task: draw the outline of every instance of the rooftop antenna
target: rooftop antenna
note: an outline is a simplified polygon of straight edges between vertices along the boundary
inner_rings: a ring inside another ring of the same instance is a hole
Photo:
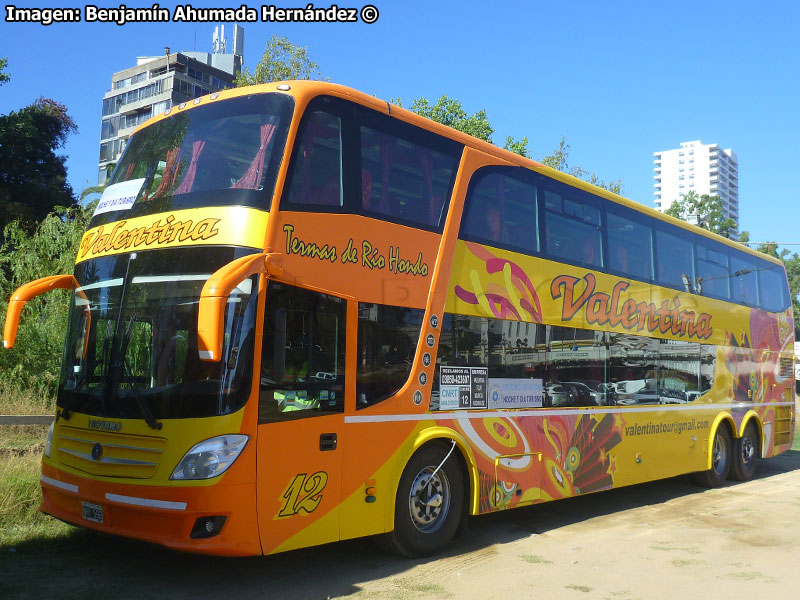
[[[219,53],[219,27],[215,25],[212,41],[212,53],[215,54]]]

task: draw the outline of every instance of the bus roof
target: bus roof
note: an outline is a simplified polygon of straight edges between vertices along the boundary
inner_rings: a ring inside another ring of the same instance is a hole
[[[698,235],[712,239],[731,247],[782,265],[782,261],[771,256],[752,249],[742,244],[660,212],[639,202],[634,201],[537,162],[421,116],[411,111],[343,85],[320,81],[301,81],[293,80],[240,87],[224,90],[183,103],[150,119],[135,129],[134,133],[178,112],[215,102],[248,95],[275,92],[287,94],[294,97],[299,107],[304,108],[311,99],[323,94],[349,100],[400,120],[420,127],[491,155],[511,165],[527,168],[577,188],[605,198],[656,219],[670,223]]]

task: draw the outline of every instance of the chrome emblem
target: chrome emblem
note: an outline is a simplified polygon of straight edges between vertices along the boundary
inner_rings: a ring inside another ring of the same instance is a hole
[[[99,460],[102,456],[103,452],[103,448],[101,444],[100,443],[96,443],[93,448],[92,451],[92,458],[95,460]]]

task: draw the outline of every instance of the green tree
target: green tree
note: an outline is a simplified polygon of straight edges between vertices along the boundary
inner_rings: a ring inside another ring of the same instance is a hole
[[[318,64],[312,60],[307,48],[294,45],[286,37],[273,35],[267,42],[263,56],[252,74],[246,66],[234,81],[235,85],[239,87],[277,81],[322,79]]]
[[[0,86],[9,81],[10,79],[10,75],[3,72],[8,63],[8,59],[4,57],[0,59]]]
[[[12,221],[19,220],[22,227],[32,231],[56,206],[76,206],[73,191],[66,178],[65,157],[57,155],[56,151],[64,145],[69,134],[78,130],[65,106],[49,99],[41,98],[19,111],[0,116],[0,244],[5,225]]]
[[[72,272],[82,235],[90,220],[96,203],[85,207],[58,207],[31,232],[16,220],[5,227],[6,238],[0,249],[0,315],[5,316],[11,293],[20,286],[45,276]],[[0,371],[4,381],[21,389],[34,389],[40,393],[53,393],[57,384],[66,328],[69,292],[65,290],[54,290],[31,301],[23,308],[16,344],[12,350],[0,350]]]
[[[616,194],[622,194],[622,180],[606,182],[594,173],[588,171],[579,165],[569,165],[569,158],[570,146],[566,141],[566,136],[562,136],[558,147],[549,155],[543,157],[540,162],[552,168],[569,174]]]
[[[508,150],[526,158],[532,158],[528,149],[528,138],[524,137],[519,140],[514,139],[510,134],[506,139],[504,146],[504,149]]]
[[[736,225],[734,220],[724,218],[722,201],[719,196],[712,196],[707,194],[699,195],[693,190],[682,197],[674,201],[670,207],[664,213],[697,225],[705,229],[729,238],[735,230]]]
[[[489,122],[486,113],[483,109],[472,114],[467,113],[460,101],[450,98],[446,95],[442,95],[435,104],[431,104],[427,99],[421,97],[414,100],[410,110],[422,116],[492,144],[492,135],[494,131]],[[394,100],[398,106],[402,106],[399,100]]]

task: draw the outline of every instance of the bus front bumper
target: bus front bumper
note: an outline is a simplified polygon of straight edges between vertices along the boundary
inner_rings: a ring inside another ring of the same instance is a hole
[[[234,556],[261,555],[255,506],[255,484],[225,485],[224,479],[211,486],[157,486],[122,484],[91,479],[71,474],[43,463],[41,476],[42,502],[39,511],[74,525],[106,533],[150,542],[185,552]],[[197,537],[197,531],[208,521],[218,524],[223,521],[221,529],[211,537]]]

